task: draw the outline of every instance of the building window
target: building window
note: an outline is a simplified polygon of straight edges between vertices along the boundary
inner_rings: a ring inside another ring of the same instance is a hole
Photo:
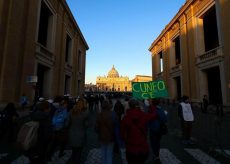
[[[82,93],[81,92],[81,80],[78,80],[78,94]]]
[[[65,75],[65,87],[64,94],[70,94],[70,79],[71,79],[69,75]]]
[[[180,37],[179,36],[175,38],[173,42],[174,42],[175,48],[175,63],[176,65],[181,64],[181,60],[180,45]]]
[[[53,14],[45,3],[44,1],[41,1],[40,18],[39,22],[38,39],[38,43],[39,43],[45,47],[50,48],[51,48],[52,34]]]
[[[218,31],[217,26],[216,13],[215,6],[214,6],[206,12],[203,16],[203,23],[204,35],[205,47],[205,51],[208,51],[214,49],[219,46]]]
[[[68,34],[67,33],[66,40],[66,48],[65,57],[65,61],[66,63],[70,63],[71,59],[70,61],[71,57],[71,54],[72,40]]]
[[[163,55],[162,50],[159,54],[160,62],[160,72],[163,72]]]
[[[80,73],[82,71],[81,67],[82,68],[81,64],[82,62],[81,63],[82,57],[82,55],[80,49],[78,52],[78,63],[77,61],[78,65],[78,69]]]

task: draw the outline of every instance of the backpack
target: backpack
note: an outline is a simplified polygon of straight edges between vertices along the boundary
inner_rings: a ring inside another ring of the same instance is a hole
[[[54,130],[61,130],[67,127],[68,121],[68,115],[67,111],[61,110],[57,110],[54,115],[52,120],[52,124],[54,128]]]
[[[39,122],[35,121],[30,121],[25,123],[24,123],[20,129],[17,136],[17,141],[23,149],[23,150],[27,150],[34,146],[37,142],[38,134]]]

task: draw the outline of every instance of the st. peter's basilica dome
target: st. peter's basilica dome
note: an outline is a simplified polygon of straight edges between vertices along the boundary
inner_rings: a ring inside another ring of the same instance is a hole
[[[118,78],[119,76],[119,74],[117,70],[116,70],[114,66],[113,66],[111,70],[109,71],[108,76],[110,78]]]

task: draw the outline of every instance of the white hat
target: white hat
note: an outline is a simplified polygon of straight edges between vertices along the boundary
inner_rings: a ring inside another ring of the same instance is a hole
[[[45,100],[42,96],[41,98],[40,96],[39,101],[44,101]]]
[[[53,99],[49,99],[47,100],[49,103],[53,103]]]

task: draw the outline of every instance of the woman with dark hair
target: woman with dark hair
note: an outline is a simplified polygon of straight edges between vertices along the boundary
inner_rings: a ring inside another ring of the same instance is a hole
[[[69,145],[71,146],[72,150],[72,154],[70,163],[80,163],[81,155],[85,141],[86,135],[87,124],[89,113],[87,109],[87,104],[84,98],[79,98],[76,103],[72,110],[70,112],[70,118],[69,137]]]
[[[105,100],[102,102],[101,113],[100,112],[96,121],[96,125],[95,129],[98,134],[99,140],[101,143],[102,162],[100,163],[105,164],[112,164],[113,153],[114,137],[114,124],[112,118],[112,104],[108,101],[110,100]]]
[[[124,106],[121,102],[120,100],[117,100],[114,106],[114,109],[112,114],[113,118],[115,134],[114,147],[114,152],[119,153],[120,151],[121,155],[122,158],[123,162],[123,163],[127,163],[126,161],[125,152],[124,154],[125,150],[124,142],[121,137],[120,130],[122,116],[124,115]]]

